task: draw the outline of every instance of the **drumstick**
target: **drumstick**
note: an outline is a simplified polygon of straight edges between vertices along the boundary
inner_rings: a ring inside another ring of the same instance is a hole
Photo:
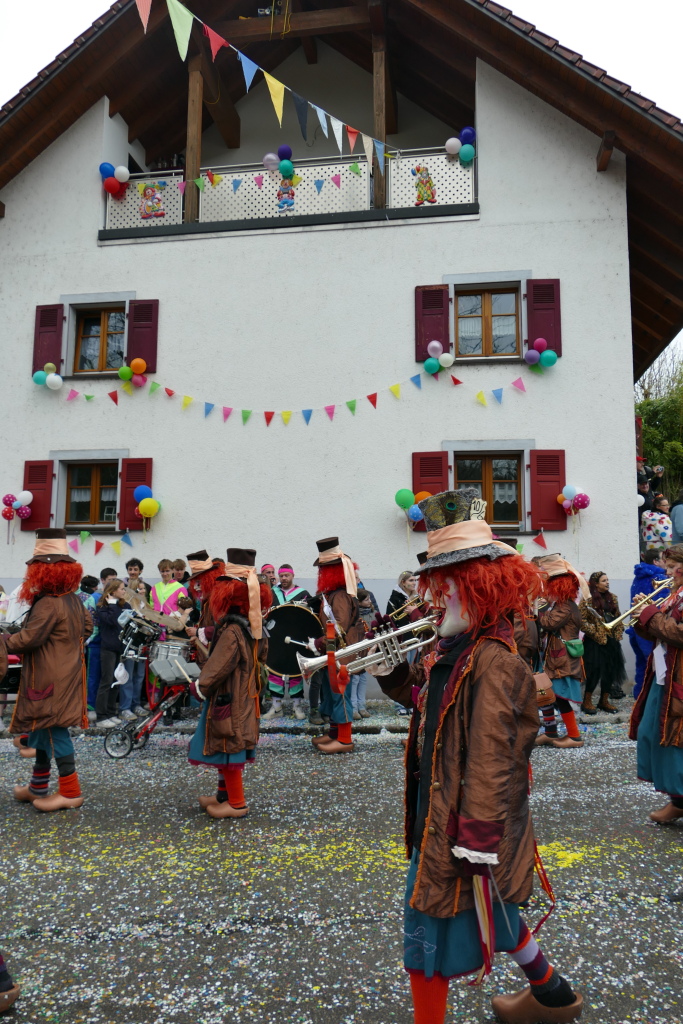
[[[192,680],[191,679],[177,659],[174,659],[174,663],[181,672],[185,677],[188,683],[191,684]]]

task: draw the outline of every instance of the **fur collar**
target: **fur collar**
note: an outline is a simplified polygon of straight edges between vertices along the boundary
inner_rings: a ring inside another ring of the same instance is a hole
[[[228,613],[222,620],[220,624],[221,627],[231,624],[235,624],[239,626],[250,636],[252,636],[249,620],[238,613]]]

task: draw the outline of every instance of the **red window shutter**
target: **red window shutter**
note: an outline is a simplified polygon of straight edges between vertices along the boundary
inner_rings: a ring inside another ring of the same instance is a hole
[[[32,515],[29,519],[21,520],[21,531],[34,531],[38,529],[46,529],[51,527],[51,507],[53,476],[53,460],[44,461],[27,461],[24,465],[24,473],[23,490],[29,490],[33,495],[33,500],[31,504]]]
[[[435,340],[441,342],[444,352],[450,352],[449,316],[450,310],[448,285],[435,285],[433,286],[416,286],[415,291],[415,360],[421,362],[430,357],[427,348],[430,341]]]
[[[64,308],[62,304],[36,306],[32,373],[42,369],[46,363],[54,363],[57,373],[61,373],[63,361],[62,354],[62,345]]]
[[[156,372],[159,300],[133,300],[129,302],[128,321],[127,360],[129,364],[134,358],[141,358],[145,360],[149,372]]]
[[[119,527],[122,531],[129,530],[142,530],[143,526],[142,520],[134,516],[137,503],[134,498],[134,490],[142,484],[152,487],[152,466],[153,460],[149,458],[136,459],[130,458],[123,458],[121,463],[120,484]]]
[[[565,485],[565,450],[531,450],[530,494],[531,502],[531,529],[536,530],[551,530],[555,531],[567,529],[567,516],[562,506],[556,500]]]
[[[558,356],[562,356],[560,302],[560,279],[528,279],[527,284],[527,322],[529,347],[533,347],[533,342],[538,338],[544,338],[548,344],[548,348],[556,352]]]
[[[434,494],[447,490],[449,486],[448,453],[443,451],[417,452],[412,454],[412,481],[414,494],[426,490]],[[426,528],[423,521],[416,523],[414,529],[418,532],[425,532]]]

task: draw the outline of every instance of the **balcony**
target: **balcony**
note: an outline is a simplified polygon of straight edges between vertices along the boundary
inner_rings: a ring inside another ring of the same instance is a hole
[[[464,166],[440,149],[422,149],[401,152],[385,162],[387,208],[375,209],[373,202],[373,178],[363,154],[336,159],[296,161],[293,189],[280,189],[280,173],[266,171],[262,165],[241,164],[203,169],[204,189],[200,194],[198,223],[183,223],[184,199],[178,186],[183,180],[183,171],[158,172],[152,175],[132,175],[124,199],[107,196],[105,228],[100,234],[100,240],[143,236],[148,232],[154,235],[239,230],[369,220],[402,219],[407,217],[472,215],[478,213],[476,182],[476,164]],[[417,194],[421,172],[425,178],[421,202]],[[206,174],[210,170],[215,177],[213,186]],[[416,169],[428,167],[428,175]]]

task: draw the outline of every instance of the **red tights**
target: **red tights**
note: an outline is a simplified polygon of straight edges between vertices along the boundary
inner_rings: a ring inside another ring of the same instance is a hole
[[[227,766],[220,766],[219,771],[224,778],[229,804],[236,808],[242,808],[246,806],[243,787],[242,770]]]
[[[414,972],[410,971],[410,979],[414,1009],[414,1024],[444,1024],[449,983],[449,979],[436,974],[431,978],[426,978],[423,972]]]

